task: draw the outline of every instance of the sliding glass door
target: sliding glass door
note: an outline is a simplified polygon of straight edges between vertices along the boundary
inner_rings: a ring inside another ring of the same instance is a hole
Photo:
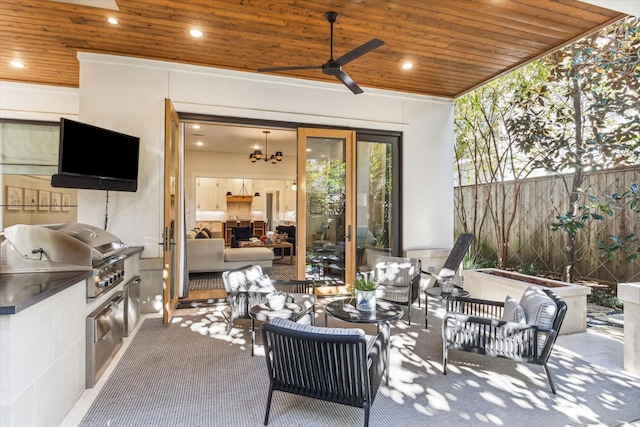
[[[355,234],[356,246],[356,269],[360,271],[370,269],[377,255],[388,255],[399,256],[401,247],[400,223],[399,225],[401,184],[399,174],[399,137],[394,135],[388,136],[376,134],[357,133],[356,163],[356,230]]]
[[[338,285],[351,282],[355,276],[355,205],[354,201],[355,187],[355,132],[351,131],[319,129],[298,129],[298,178],[300,186],[298,192],[298,236],[303,237],[304,246],[298,243],[298,277],[312,278],[317,281]]]

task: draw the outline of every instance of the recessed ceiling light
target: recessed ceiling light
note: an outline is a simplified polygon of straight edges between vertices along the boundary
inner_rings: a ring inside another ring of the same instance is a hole
[[[203,33],[201,30],[197,29],[192,29],[188,31],[190,32],[189,33],[192,37],[197,38],[203,37]]]
[[[109,17],[107,20],[108,23],[115,25],[119,24],[119,22],[117,18],[113,17]]]
[[[312,151],[309,147],[308,149],[307,147],[306,152],[311,152]]]
[[[193,126],[192,124],[192,129],[200,129],[200,125],[194,124]]]
[[[202,146],[205,144],[201,141],[197,141],[196,144],[198,146]]]
[[[10,61],[10,65],[16,68],[26,68],[26,66],[23,62],[15,60],[14,61]]]
[[[407,70],[412,69],[414,65],[410,62],[406,62],[402,64],[402,69]]]

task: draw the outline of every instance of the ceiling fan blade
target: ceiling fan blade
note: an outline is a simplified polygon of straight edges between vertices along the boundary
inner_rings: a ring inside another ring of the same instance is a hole
[[[345,72],[341,71],[335,74],[335,76],[343,83],[355,94],[360,94],[364,92]]]
[[[381,40],[375,38],[360,46],[347,53],[333,62],[342,66],[375,49],[384,45],[386,43]]]
[[[263,68],[256,70],[259,72],[273,72],[281,71],[300,70],[322,69],[322,66],[289,66],[287,67],[279,67],[267,68]]]

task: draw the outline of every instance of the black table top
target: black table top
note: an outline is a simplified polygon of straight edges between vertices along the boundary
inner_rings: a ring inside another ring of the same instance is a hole
[[[355,299],[351,298],[343,298],[331,302],[325,306],[325,313],[335,318],[345,321],[357,323],[380,323],[394,321],[400,319],[403,315],[403,311],[402,307],[394,303],[387,301],[383,301],[377,300],[376,305],[376,310],[372,311],[364,311],[358,310],[355,306]]]
[[[452,296],[456,296],[456,297],[460,296],[465,297],[469,295],[469,292],[463,289],[458,287],[454,287],[452,291],[448,293],[442,292],[442,288],[438,286],[433,286],[435,287],[430,287],[425,289],[425,293],[432,297],[439,298],[444,298]]]

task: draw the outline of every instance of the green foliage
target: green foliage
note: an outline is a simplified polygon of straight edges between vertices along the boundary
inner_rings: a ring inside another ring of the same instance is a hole
[[[591,287],[591,294],[587,296],[587,302],[601,306],[619,310],[623,310],[623,303],[614,295],[610,292],[601,289],[596,287]]]
[[[378,285],[375,281],[366,276],[358,275],[354,281],[352,287],[353,290],[368,291],[372,291],[376,289]]]
[[[602,221],[624,207],[637,213],[638,197],[625,192],[623,201],[620,195],[590,195],[581,190],[584,171],[638,164],[640,159],[640,19],[630,17],[570,45],[511,74],[507,75],[456,100],[456,160],[459,182],[466,180],[472,183],[493,183],[506,179],[524,177],[530,169],[542,169],[556,175],[569,203],[563,206],[549,206],[558,213],[550,228],[567,233],[565,271],[567,280],[572,281],[572,267],[576,260],[575,237],[588,221]],[[484,212],[477,211],[470,215],[463,200],[459,200],[457,213],[465,231],[471,231],[480,237],[483,223],[490,218],[494,223],[498,260],[504,260],[508,249],[509,213],[500,207],[499,187],[496,188]],[[620,251],[627,253],[627,261],[639,260],[640,254],[635,235],[609,237],[611,243],[597,242],[606,257]],[[515,199],[517,194],[507,195]]]
[[[473,264],[475,269],[479,269],[496,268],[498,267],[498,262],[495,260],[490,259],[482,257],[483,256],[477,256]]]
[[[585,226],[587,222],[593,220],[602,221],[620,211],[624,209],[628,209],[636,214],[640,215],[640,193],[637,184],[631,184],[629,188],[621,193],[594,195],[590,194],[591,186],[584,189],[577,189],[579,194],[574,205],[574,212],[568,212],[564,215],[555,216],[558,221],[551,224],[551,230],[561,230],[566,233],[574,235]],[[640,239],[632,233],[622,237],[614,235],[609,235],[609,242],[597,240],[598,249],[602,252],[602,256],[612,261],[615,259],[615,254],[619,252],[626,255],[625,260],[630,263],[640,259]]]
[[[518,103],[520,115],[507,126],[518,135],[519,146],[534,159],[536,167],[558,174],[574,169],[582,170],[606,168],[635,163],[639,159],[640,133],[640,113],[637,108],[640,90],[640,72],[638,54],[640,47],[639,18],[629,18],[624,21],[606,28],[540,60],[549,71],[549,79],[543,85],[525,85],[521,88]]]
[[[537,276],[539,272],[539,268],[536,264],[531,262],[524,261],[522,262],[521,262],[518,268],[518,271],[523,274],[533,276]]]

